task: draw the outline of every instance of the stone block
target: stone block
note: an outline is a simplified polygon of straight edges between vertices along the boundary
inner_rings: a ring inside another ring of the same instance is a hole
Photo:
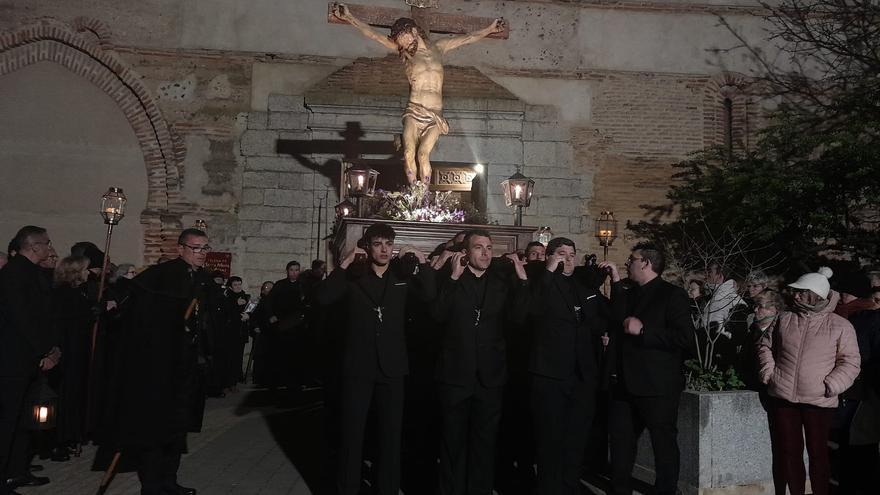
[[[268,100],[268,110],[271,112],[298,112],[303,113],[307,112],[307,108],[305,106],[303,96],[298,95],[270,94]]]
[[[242,182],[243,187],[264,188],[269,188],[276,187],[280,180],[279,177],[280,174],[273,172],[247,171],[243,173]]]
[[[278,221],[290,221],[292,218],[292,209],[288,207],[256,206],[245,205],[240,208],[238,217],[242,220]]]
[[[261,226],[262,222],[258,220],[240,220],[238,226],[239,224],[239,234],[246,237],[249,236],[258,235],[261,230]]]
[[[242,155],[247,156],[273,156],[277,155],[276,149],[278,137],[278,132],[267,130],[246,130],[241,137],[240,146]]]
[[[255,236],[248,239],[246,243],[246,249],[248,253],[297,253],[308,252],[309,242],[307,239],[299,239],[279,237],[271,237]]]
[[[241,196],[240,201],[242,205],[262,205],[264,201],[263,189],[247,188],[243,188]]]
[[[550,196],[555,197],[581,197],[581,184],[579,180],[563,179],[552,178],[550,179],[541,178],[538,173],[532,176],[536,181],[536,194],[542,197]]]
[[[266,171],[289,172],[299,165],[297,161],[291,157],[248,157],[246,161],[245,168],[246,171]]]
[[[289,112],[269,112],[268,117],[268,129],[289,130],[300,130],[306,128],[308,121],[308,114]]]
[[[302,224],[287,222],[263,222],[261,226],[260,235],[264,237],[306,238],[308,238],[309,231],[305,231],[301,228]]]
[[[537,202],[537,210],[539,215],[557,215],[562,212],[569,213],[579,212],[581,207],[581,200],[577,198],[561,198],[542,195],[533,199],[531,208],[534,208],[534,203]]]
[[[759,493],[772,493],[771,455],[769,433],[765,413],[756,392],[748,391],[714,392],[699,392],[685,391],[681,397],[678,416],[679,444],[682,456],[679,487],[684,494]],[[647,435],[642,436],[633,476],[650,483],[654,479],[653,457]]]
[[[556,142],[556,166],[561,167],[572,167],[574,164],[574,148],[567,142]]]
[[[569,127],[561,125],[557,122],[522,122],[522,137],[524,141],[569,141],[571,138],[571,131]]]
[[[499,134],[504,135],[522,135],[522,122],[517,120],[509,120],[493,119],[487,121],[487,132],[491,135]]]
[[[525,110],[524,120],[531,122],[557,122],[559,119],[559,113],[555,107],[547,105],[525,105],[524,112]]]
[[[518,164],[522,163],[522,142],[517,138],[487,137],[471,136],[445,136],[438,142],[431,159],[439,161],[452,161],[476,163],[499,163]]]
[[[253,130],[263,130],[267,129],[268,119],[268,113],[259,111],[252,111],[247,114],[247,123],[246,128]]]
[[[556,166],[557,160],[556,153],[557,147],[555,142],[531,141],[523,141],[523,161],[524,165],[541,167],[550,166]]]
[[[487,110],[492,111],[517,112],[523,112],[526,105],[521,100],[507,99],[486,99],[487,106]]]
[[[298,173],[279,173],[277,176],[277,180],[274,186],[266,186],[269,187],[276,187],[280,189],[302,189],[303,183],[303,175]]]
[[[284,189],[266,189],[264,192],[264,204],[267,206],[283,206],[312,207],[314,199],[312,194],[305,194],[301,191]]]

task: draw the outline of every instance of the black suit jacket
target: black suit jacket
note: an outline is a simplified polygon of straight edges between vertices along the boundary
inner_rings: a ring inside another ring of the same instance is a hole
[[[8,263],[0,272],[0,376],[25,378],[37,374],[40,359],[58,342],[53,342],[50,315],[50,304],[51,282],[39,266],[34,264],[24,256],[19,255],[10,259]]]
[[[610,312],[607,301],[596,289],[588,287],[579,277],[550,272],[544,269],[535,286],[530,314],[530,320],[534,329],[533,347],[529,367],[530,373],[558,379],[565,379],[577,374],[585,381],[597,384],[599,371],[598,365],[601,349],[600,336],[607,331]],[[580,320],[574,311],[579,308]]]
[[[481,278],[485,277],[485,281],[481,281],[467,268],[458,281],[447,277],[443,282],[437,299],[432,307],[432,315],[442,328],[441,346],[435,376],[441,383],[472,388],[479,382],[486,387],[496,387],[504,385],[508,376],[506,358],[506,345],[503,333],[503,322],[507,313],[516,321],[523,321],[527,315],[530,295],[527,281],[510,282],[494,270],[487,270]],[[475,309],[483,300],[483,284],[487,284],[485,300],[482,305],[479,325],[475,325]]]
[[[611,301],[615,316],[619,320],[632,316],[639,318],[644,326],[642,336],[625,335],[622,326],[618,326],[611,336],[611,346],[613,359],[609,360],[611,374],[616,374],[617,383],[628,393],[638,396],[657,396],[679,394],[684,388],[685,383],[682,366],[684,352],[694,345],[694,328],[690,313],[690,303],[685,290],[662,280],[659,276],[644,285],[626,289],[621,282],[613,283]]]
[[[422,302],[432,301],[436,294],[434,271],[427,264],[419,266],[418,275],[410,276],[400,273],[396,266],[389,267],[382,278],[378,277],[373,270],[368,268],[362,275],[346,272],[355,271],[336,268],[316,289],[316,301],[323,306],[337,303],[340,311],[344,311],[346,320],[342,338],[342,376],[373,376],[378,366],[381,373],[388,377],[399,377],[408,374],[409,367],[405,334],[406,324],[406,306],[408,295],[413,291]],[[377,302],[382,306],[382,323],[378,320],[375,308]],[[382,300],[383,289],[386,294]]]

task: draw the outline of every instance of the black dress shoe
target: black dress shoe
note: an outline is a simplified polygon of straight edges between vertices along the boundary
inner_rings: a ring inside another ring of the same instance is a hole
[[[176,492],[171,492],[177,495],[196,495],[197,491],[195,488],[190,488],[182,486],[178,484],[177,486],[176,484]]]
[[[41,486],[49,483],[50,479],[47,477],[38,477],[28,473],[28,474],[20,477],[8,479],[7,482],[7,486],[12,489],[27,486]]]

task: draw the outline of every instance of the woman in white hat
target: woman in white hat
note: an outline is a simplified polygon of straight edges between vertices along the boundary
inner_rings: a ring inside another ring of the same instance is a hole
[[[806,273],[788,287],[792,288],[793,311],[782,312],[775,326],[764,334],[758,345],[761,382],[767,384],[770,398],[771,435],[777,447],[782,473],[791,495],[804,495],[806,475],[803,460],[804,438],[809,458],[809,469],[813,495],[828,495],[830,471],[827,443],[832,420],[838,403],[837,396],[851,386],[859,371],[860,362],[859,351],[853,327],[847,320],[833,313],[839,299],[839,293],[830,290],[829,279],[833,273],[829,268],[823,267],[816,273]],[[785,487],[776,486],[776,493],[784,493]]]

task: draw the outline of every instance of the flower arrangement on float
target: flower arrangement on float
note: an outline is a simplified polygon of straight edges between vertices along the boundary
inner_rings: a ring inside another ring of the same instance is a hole
[[[420,182],[416,182],[410,185],[404,186],[398,191],[388,191],[377,189],[374,195],[368,202],[366,216],[374,218],[383,218],[394,220],[439,223],[487,223],[484,214],[473,208],[462,206],[461,202],[458,197],[449,191],[430,191],[427,185]]]

